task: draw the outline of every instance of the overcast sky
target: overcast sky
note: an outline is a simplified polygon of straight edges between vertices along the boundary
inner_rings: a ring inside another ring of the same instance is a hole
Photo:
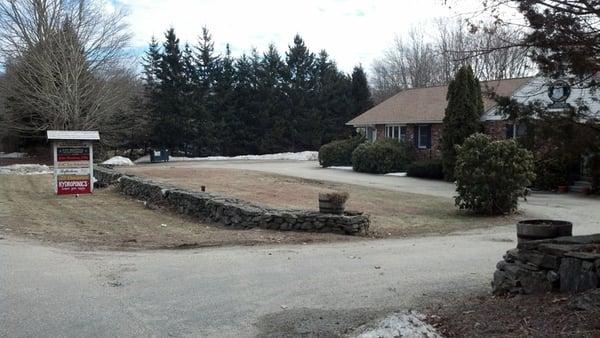
[[[203,26],[207,26],[212,33],[218,51],[222,52],[226,43],[230,43],[235,56],[255,48],[262,52],[272,42],[283,54],[297,32],[302,36],[310,49],[315,52],[325,49],[344,71],[350,72],[355,65],[361,64],[368,70],[371,66],[373,59],[381,55],[384,49],[391,45],[395,36],[404,34],[414,25],[426,26],[438,17],[455,17],[474,8],[470,0],[454,1],[460,8],[450,9],[440,0],[312,0],[296,1],[274,0],[235,1],[212,0],[113,0],[126,6],[130,12],[129,21],[134,34],[133,45],[140,51],[144,49],[153,35],[162,40],[164,31],[172,26],[183,42],[195,43]]]

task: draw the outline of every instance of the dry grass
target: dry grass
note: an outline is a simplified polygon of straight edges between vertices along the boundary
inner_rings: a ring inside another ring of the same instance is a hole
[[[180,248],[229,245],[252,245],[278,243],[301,243],[323,241],[356,240],[356,237],[328,234],[281,232],[257,229],[247,230],[236,230],[209,224],[201,224],[196,220],[163,210],[151,210],[144,207],[143,203],[120,195],[111,188],[98,190],[92,195],[87,195],[76,198],[72,196],[57,196],[53,194],[51,175],[16,176],[2,175],[0,179],[0,234],[23,236],[54,243],[66,243],[82,248],[124,249],[145,248]]]
[[[247,170],[144,166],[121,168],[122,171],[193,190],[200,190],[201,186],[206,186],[207,191],[215,192],[245,200],[277,207],[309,209],[315,211],[318,207],[318,193],[344,191],[351,195],[346,205],[347,209],[365,212],[371,215],[373,223],[371,227],[373,237],[404,236],[421,234],[444,233],[514,223],[513,217],[474,217],[459,213],[455,207],[452,199],[362,187],[362,186],[316,181]]]

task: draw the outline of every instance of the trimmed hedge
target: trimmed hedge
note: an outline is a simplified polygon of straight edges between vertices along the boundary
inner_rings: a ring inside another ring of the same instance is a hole
[[[412,147],[408,146],[404,143],[389,139],[385,139],[371,143],[364,143],[358,146],[354,151],[352,155],[352,165],[354,171],[367,173],[382,174],[405,171],[407,166],[414,158],[414,153]]]
[[[435,179],[444,179],[443,165],[441,160],[424,160],[414,162],[408,166],[407,171],[407,176],[422,178]]]
[[[352,153],[360,144],[365,142],[364,136],[359,135],[349,139],[334,141],[320,147],[318,156],[319,162],[322,167],[339,166],[348,166],[352,165]]]

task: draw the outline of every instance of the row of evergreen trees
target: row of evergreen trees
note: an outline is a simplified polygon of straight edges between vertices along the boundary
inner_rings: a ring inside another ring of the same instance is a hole
[[[219,55],[214,48],[214,43],[208,30],[204,28],[196,46],[185,44],[182,49],[174,30],[169,28],[161,45],[153,38],[144,59],[145,96],[151,118],[152,137],[151,141],[154,145],[184,152],[188,155],[201,156],[218,154],[229,155],[271,153],[289,151],[315,150],[331,140],[348,136],[353,132],[345,123],[372,106],[366,75],[361,67],[355,67],[351,76],[340,71],[324,50],[316,55],[309,50],[300,36],[295,36],[293,43],[283,57],[272,44],[262,55],[254,49],[251,54],[233,58],[228,45],[224,55]]]

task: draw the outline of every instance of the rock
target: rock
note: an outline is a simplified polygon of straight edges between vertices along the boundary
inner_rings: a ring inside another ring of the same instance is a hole
[[[585,271],[583,261],[579,259],[567,257],[562,260],[559,273],[560,275],[560,288],[561,292],[575,293],[599,287],[599,279],[595,272],[591,271]]]
[[[566,255],[564,256],[577,258],[583,260],[587,260],[591,261],[600,260],[600,253],[580,252],[569,252],[565,254]]]

